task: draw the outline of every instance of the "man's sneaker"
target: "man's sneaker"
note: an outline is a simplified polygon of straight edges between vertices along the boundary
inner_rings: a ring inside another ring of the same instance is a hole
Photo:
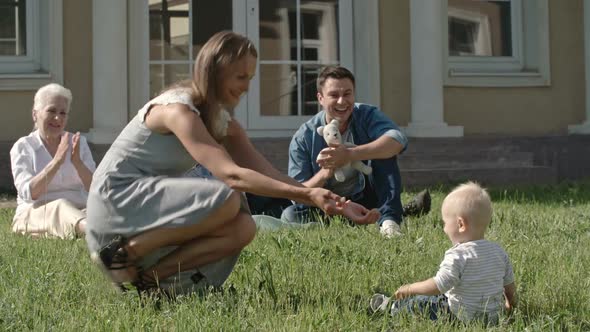
[[[370,300],[369,307],[369,312],[373,314],[373,313],[382,312],[384,313],[388,311],[388,308],[390,301],[391,298],[386,296],[382,294],[377,293],[372,296]]]
[[[380,233],[386,238],[392,238],[396,236],[400,236],[402,234],[401,231],[399,224],[392,220],[384,220],[380,227]]]
[[[431,208],[431,197],[429,191],[426,189],[419,193],[408,203],[403,207],[403,216],[414,216],[418,217],[423,215],[428,214]]]

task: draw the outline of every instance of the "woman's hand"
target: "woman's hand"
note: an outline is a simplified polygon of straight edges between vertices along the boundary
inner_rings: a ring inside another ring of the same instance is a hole
[[[68,132],[64,132],[61,136],[60,142],[57,149],[53,159],[58,166],[61,166],[64,162],[66,158],[68,149],[69,147],[69,134]]]
[[[84,186],[86,191],[89,191],[92,178],[92,172],[84,163],[82,159],[81,153],[80,140],[80,133],[76,131],[76,134],[72,135],[72,145],[71,160],[72,164],[76,170],[76,171]]]
[[[75,132],[77,133],[72,136],[72,145],[71,160],[74,165],[80,165],[82,162],[80,154],[80,132]]]
[[[372,224],[376,222],[380,217],[380,213],[377,209],[373,209],[369,210],[360,204],[348,200],[342,205],[341,210],[341,214],[346,217],[352,221],[356,224]]]
[[[330,215],[339,213],[342,208],[344,198],[341,197],[326,189],[320,188],[310,188],[310,193],[309,197],[311,201],[316,206],[323,210],[326,214]]]

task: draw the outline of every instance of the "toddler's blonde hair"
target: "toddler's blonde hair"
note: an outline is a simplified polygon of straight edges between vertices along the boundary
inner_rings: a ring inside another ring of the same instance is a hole
[[[468,221],[472,222],[476,225],[487,227],[491,221],[492,213],[492,206],[490,197],[487,191],[477,183],[470,181],[456,187],[453,191],[446,196],[442,205],[442,211],[466,218]]]

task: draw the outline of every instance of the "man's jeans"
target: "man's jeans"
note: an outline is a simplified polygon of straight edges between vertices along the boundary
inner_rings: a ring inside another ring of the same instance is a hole
[[[246,193],[247,200],[251,211],[252,215],[266,215],[271,216],[276,218],[280,218],[284,210],[294,204],[288,199],[266,197],[264,196],[260,196],[248,193]]]
[[[346,197],[354,202],[358,203],[370,209],[374,208],[378,208],[382,218],[378,221],[379,226],[385,220],[392,220],[401,225],[403,210],[401,200],[401,178],[396,156],[388,159],[373,160],[368,163],[373,169],[373,173],[365,177],[365,186],[364,191],[352,197]],[[296,204],[286,208],[283,212],[281,218],[285,221],[303,223],[313,221],[319,216],[324,216],[323,211],[318,208],[309,206],[302,204]]]

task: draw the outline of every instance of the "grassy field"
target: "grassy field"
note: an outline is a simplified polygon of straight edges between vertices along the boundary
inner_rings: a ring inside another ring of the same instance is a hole
[[[182,298],[172,303],[165,302],[158,308],[152,303],[142,306],[135,293],[120,295],[111,290],[108,282],[90,262],[84,241],[34,240],[9,233],[13,209],[0,209],[0,330],[76,330],[187,330],[336,331],[426,331],[485,330],[480,326],[453,325],[416,318],[393,319],[387,316],[371,316],[366,311],[369,297],[376,291],[392,292],[401,284],[433,276],[450,243],[442,231],[439,206],[448,188],[433,191],[433,211],[426,217],[406,220],[403,236],[392,240],[381,239],[376,227],[352,227],[336,221],[329,226],[306,230],[284,230],[259,234],[243,253],[223,292]],[[495,210],[493,222],[486,237],[502,245],[512,258],[520,303],[512,320],[490,330],[563,331],[590,331],[590,182],[549,187],[491,191]]]

